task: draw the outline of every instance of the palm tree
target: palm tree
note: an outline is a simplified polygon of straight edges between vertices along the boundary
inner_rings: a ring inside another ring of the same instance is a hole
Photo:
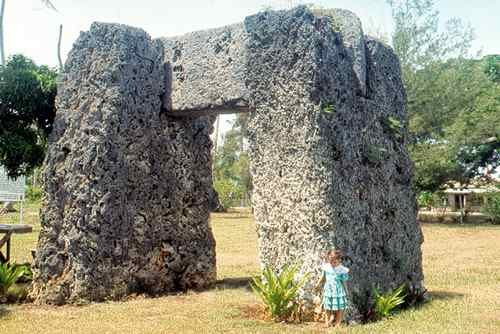
[[[1,66],[5,65],[5,59],[4,40],[4,34],[3,23],[5,7],[6,0],[1,0],[0,13],[0,56]],[[57,11],[57,10],[50,0],[40,0],[44,6],[45,5],[48,8],[52,10]]]

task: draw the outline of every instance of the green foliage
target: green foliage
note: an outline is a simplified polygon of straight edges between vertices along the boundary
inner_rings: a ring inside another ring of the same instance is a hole
[[[43,195],[43,191],[41,187],[36,186],[34,187],[30,185],[27,187],[26,196],[27,200],[31,202],[36,202],[40,201]]]
[[[15,55],[9,59],[6,65],[0,67],[0,165],[5,166],[10,177],[29,174],[37,166],[42,164],[44,158],[47,137],[51,130],[55,115],[56,78],[58,73],[45,66],[38,66],[29,59],[21,55]]]
[[[477,60],[470,57],[470,48],[473,37],[473,30],[457,18],[450,19],[443,25],[439,25],[439,13],[434,7],[434,0],[386,0],[391,7],[394,24],[392,39],[393,47],[400,60],[403,80],[407,94],[407,108],[409,115],[410,154],[416,165],[416,189],[434,191],[450,180],[466,181],[478,175],[482,166],[498,164],[500,143],[500,93],[499,80],[500,56],[493,55]],[[496,143],[491,143],[490,138],[496,138]]]
[[[219,201],[223,208],[227,208],[238,205],[241,198],[242,192],[241,186],[240,188],[238,184],[233,183],[231,179],[225,179],[218,179],[214,181],[214,188],[217,193],[219,197]]]
[[[218,194],[220,202],[225,209],[232,206],[249,205],[250,193],[252,189],[252,184],[249,169],[249,161],[248,154],[245,147],[245,139],[247,135],[247,115],[239,114],[233,124],[232,129],[226,132],[222,146],[215,155],[214,160],[213,170],[214,188]]]
[[[16,283],[18,279],[22,277],[26,270],[22,267],[12,266],[7,263],[0,263],[0,296],[4,296],[12,285]]]
[[[429,191],[423,191],[419,193],[417,198],[418,204],[418,206],[422,208],[422,207],[429,208],[432,206],[433,202],[433,196],[431,192]]]
[[[265,305],[267,311],[272,319],[279,321],[288,319],[291,315],[297,309],[298,305],[296,301],[298,296],[299,290],[304,284],[309,275],[304,275],[301,280],[297,281],[294,278],[298,271],[298,266],[285,266],[279,273],[275,273],[270,267],[266,267],[262,273],[262,277],[254,277],[251,286],[254,292],[262,301]]]
[[[500,55],[491,55],[486,57],[485,56],[485,61],[483,66],[483,70],[490,80],[498,84],[500,83]]]
[[[486,196],[486,204],[483,206],[482,211],[485,214],[491,219],[492,223],[496,224],[500,224],[500,193],[493,193]]]
[[[385,119],[384,125],[390,132],[395,139],[399,140],[403,139],[403,135],[404,127],[400,120],[394,117],[390,116]]]
[[[423,143],[418,145],[414,145],[410,147],[410,154],[413,160],[415,167],[415,172],[413,180],[416,191],[419,192],[425,191],[434,192],[440,189],[447,181],[459,178],[459,167],[455,161],[449,146],[441,143]]]
[[[329,103],[327,104],[326,104],[321,108],[322,112],[329,114],[331,114],[335,113],[335,106],[333,104]]]
[[[19,282],[24,283],[31,282],[33,278],[33,273],[31,268],[31,264],[27,263],[23,263],[25,264],[12,264],[11,266],[17,269],[18,267],[21,271],[22,269],[22,274],[20,278],[16,281]]]
[[[381,319],[387,317],[393,313],[399,306],[405,303],[405,284],[396,289],[385,294],[381,294],[376,288],[373,292],[375,300],[374,305],[374,314],[377,319]]]

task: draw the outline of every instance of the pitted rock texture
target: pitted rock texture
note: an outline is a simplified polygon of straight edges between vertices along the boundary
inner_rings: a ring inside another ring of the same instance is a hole
[[[416,200],[411,187],[412,165],[406,150],[407,116],[399,63],[391,48],[363,34],[359,19],[346,10],[311,11],[304,6],[288,11],[268,11],[247,18],[242,24],[152,42],[144,31],[119,25],[95,24],[78,39],[69,57],[59,90],[57,115],[46,162],[46,202],[43,213],[32,296],[39,302],[57,303],[118,298],[132,292],[157,293],[210,286],[216,281],[214,240],[208,223],[209,205],[212,194],[210,133],[216,112],[247,109],[251,111],[248,129],[254,191],[253,199],[262,265],[278,269],[286,264],[301,263],[301,274],[312,273],[310,281],[301,294],[305,301],[312,301],[311,284],[318,277],[322,255],[331,248],[340,248],[346,253],[345,264],[352,269],[348,288],[352,305],[350,317],[367,310],[373,286],[385,291],[404,283],[416,289],[422,288],[421,231],[416,219]]]
[[[317,16],[321,16],[330,17],[332,29],[339,33],[339,38],[344,47],[345,53],[340,55],[344,57],[346,56],[350,58],[350,61],[358,82],[361,95],[366,95],[366,65],[365,44],[365,40],[360,19],[353,13],[347,10],[341,9],[317,9],[312,12]]]
[[[187,34],[179,37],[167,38],[162,38],[161,41],[164,45],[168,70],[171,74],[167,80],[167,85],[171,85],[172,89],[171,97],[165,104],[167,109],[172,111],[224,109],[235,110],[248,107],[248,94],[245,84],[245,70],[246,66],[245,47],[246,34],[242,24],[236,24],[230,26]]]
[[[421,252],[422,234],[416,219],[417,207],[411,185],[412,165],[405,147],[407,120],[405,109],[405,96],[398,60],[390,48],[373,39],[362,36],[344,37],[341,30],[332,29],[332,17],[315,14],[303,7],[291,11],[261,13],[244,20],[248,35],[247,54],[247,80],[251,106],[256,110],[250,114],[249,131],[251,170],[254,186],[253,201],[262,265],[280,269],[285,264],[300,263],[302,273],[313,273],[301,296],[306,300],[312,300],[311,284],[317,280],[322,257],[330,248],[339,248],[345,252],[345,264],[352,269],[348,286],[352,307],[349,311],[351,317],[367,310],[373,286],[385,291],[404,283],[421,289],[422,273]],[[364,41],[365,57],[350,57],[352,45],[345,40]],[[366,97],[359,93],[359,73],[366,73]]]
[[[209,224],[209,192],[212,186],[210,153],[212,145],[209,137],[214,119],[208,117],[179,119],[170,117],[163,112],[161,106],[162,95],[166,94],[165,83],[164,51],[160,42],[153,42],[143,30],[113,24],[93,24],[89,32],[82,33],[69,55],[58,91],[56,122],[49,141],[45,179],[46,197],[41,219],[42,226],[37,251],[32,296],[37,303],[63,304],[67,302],[96,301],[121,297],[134,292],[153,294],[211,286],[216,280],[215,244]]]

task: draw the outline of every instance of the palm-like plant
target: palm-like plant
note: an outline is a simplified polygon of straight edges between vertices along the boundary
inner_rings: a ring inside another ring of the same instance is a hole
[[[265,305],[267,311],[272,319],[277,321],[286,319],[298,308],[297,297],[300,289],[304,284],[308,275],[304,275],[298,282],[294,278],[298,271],[298,266],[284,266],[280,273],[275,273],[271,268],[267,267],[262,271],[262,276],[253,278],[251,286],[256,295],[262,300]]]
[[[5,295],[10,287],[17,282],[17,280],[25,273],[25,268],[20,266],[12,266],[7,263],[2,263],[0,266],[0,296]]]
[[[374,289],[374,293],[375,301],[374,310],[375,316],[379,319],[387,317],[396,310],[397,307],[404,303],[406,295],[404,293],[405,285],[401,285],[401,286],[385,294],[381,294],[377,289]]]

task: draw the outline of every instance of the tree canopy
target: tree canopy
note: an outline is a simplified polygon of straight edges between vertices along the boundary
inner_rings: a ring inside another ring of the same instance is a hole
[[[5,167],[9,176],[13,177],[28,174],[36,167],[42,164],[46,148],[47,138],[51,130],[55,115],[56,80],[57,72],[45,66],[38,66],[31,60],[21,55],[15,55],[10,58],[5,66],[0,66],[0,164]]]
[[[494,55],[475,60],[470,53],[470,49],[474,31],[460,19],[454,18],[440,25],[438,11],[434,9],[434,2],[430,0],[387,0],[392,10],[394,29],[392,36],[392,45],[400,60],[405,88],[407,93],[407,109],[409,114],[410,152],[415,165],[415,186],[417,190],[435,191],[450,181],[468,182],[487,166],[494,167],[498,164],[498,152],[500,140],[500,96],[499,92],[500,56]]]
[[[214,187],[218,194],[220,202],[225,209],[231,206],[249,205],[250,194],[252,187],[251,179],[249,171],[249,157],[245,146],[247,141],[245,139],[248,114],[238,114],[232,125],[232,128],[225,133],[222,146],[215,154],[213,171]]]

